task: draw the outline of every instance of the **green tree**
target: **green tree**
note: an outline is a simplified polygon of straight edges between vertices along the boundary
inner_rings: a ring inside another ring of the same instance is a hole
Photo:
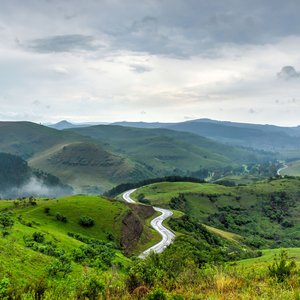
[[[14,221],[10,212],[1,212],[0,215],[0,225],[2,228],[2,234],[4,238],[8,233],[8,231],[6,231],[14,225]]]

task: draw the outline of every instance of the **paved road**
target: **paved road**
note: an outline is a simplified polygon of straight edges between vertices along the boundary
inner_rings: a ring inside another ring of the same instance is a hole
[[[278,169],[277,171],[277,175],[280,176],[281,176],[280,172],[283,170],[288,168],[288,167],[285,163],[284,166]]]
[[[168,229],[162,224],[164,220],[165,220],[171,216],[172,216],[173,212],[169,210],[156,207],[153,207],[154,210],[159,212],[162,214],[152,220],[150,224],[162,237],[162,240],[139,255],[140,258],[144,258],[152,251],[159,253],[163,252],[166,247],[172,243],[175,237],[175,234]],[[129,196],[137,189],[133,189],[128,191],[123,194],[123,199],[127,202],[131,203],[135,203],[135,201]]]

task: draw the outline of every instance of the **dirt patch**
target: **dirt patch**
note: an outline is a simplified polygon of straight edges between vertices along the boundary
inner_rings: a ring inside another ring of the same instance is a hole
[[[144,228],[145,220],[153,215],[155,211],[152,207],[143,205],[132,204],[128,204],[131,210],[130,211],[123,220],[122,223],[121,240],[120,242],[125,254],[128,255],[132,253],[136,246],[143,232]]]

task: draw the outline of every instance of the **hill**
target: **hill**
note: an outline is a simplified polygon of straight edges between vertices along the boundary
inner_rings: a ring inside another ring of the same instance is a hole
[[[108,143],[117,150],[144,165],[157,176],[174,174],[174,172],[185,174],[188,171],[196,171],[204,167],[217,167],[235,164],[238,164],[269,159],[273,156],[269,153],[261,153],[233,147],[219,143],[203,137],[188,133],[178,132],[166,129],[149,129],[107,125],[99,125],[86,128],[73,129],[69,131]]]
[[[46,170],[59,177],[64,179],[64,181],[73,186],[77,192],[83,192],[91,194],[101,193],[106,189],[110,188],[114,184],[120,183],[126,178],[132,181],[149,176],[152,174],[143,167],[122,155],[115,154],[106,150],[97,143],[89,143],[75,142],[43,152],[38,156],[30,160],[30,165],[34,167]]]
[[[142,128],[163,128],[192,133],[224,143],[237,146],[250,147],[256,149],[271,151],[280,152],[286,157],[300,157],[300,126],[296,127],[283,127],[271,125],[250,124],[233,122],[219,121],[207,119],[200,119],[183,122],[175,123],[154,123],[132,122],[123,122],[113,123],[118,125]],[[296,150],[293,154],[290,150]]]
[[[71,187],[63,184],[58,178],[48,173],[30,168],[25,160],[17,156],[5,153],[0,153],[0,198],[10,198],[36,196],[54,197],[69,194],[73,192]]]
[[[18,155],[27,160],[32,167],[52,174],[58,177],[62,182],[73,186],[77,192],[96,193],[100,193],[116,184],[120,183],[126,179],[134,181],[137,178],[143,178],[154,175],[141,165],[127,157],[121,154],[115,153],[111,147],[93,139],[71,132],[53,129],[48,127],[28,122],[0,122],[0,151]]]
[[[138,189],[132,196],[137,198],[138,194],[143,194],[145,199],[149,200],[152,205],[164,207],[169,207],[183,211],[189,216],[195,218],[205,224],[243,236],[243,242],[252,247],[259,248],[282,247],[299,247],[300,243],[298,235],[300,228],[300,222],[299,218],[300,210],[300,204],[299,200],[300,190],[300,179],[286,178],[261,182],[245,186],[229,187],[215,184],[187,183],[160,183],[154,184]]]
[[[58,145],[64,145],[64,144],[76,141],[87,141],[88,139],[77,135],[71,132],[64,132],[33,123],[29,122],[0,122],[0,151],[9,153],[14,154],[20,156],[25,159],[31,158],[37,154],[48,149]]]
[[[241,168],[241,164],[258,163],[275,159],[274,155],[270,153],[254,151],[222,144],[217,142],[194,134],[165,129],[155,129],[133,128],[118,126],[102,125],[64,130],[59,130],[28,122],[0,122],[0,151],[18,155],[27,160],[30,166],[52,174],[58,177],[62,182],[73,186],[76,192],[94,194],[103,192],[122,182],[134,182],[149,178],[171,175],[194,176],[202,178],[209,176],[209,172],[213,172],[217,178],[223,175],[226,168]]]

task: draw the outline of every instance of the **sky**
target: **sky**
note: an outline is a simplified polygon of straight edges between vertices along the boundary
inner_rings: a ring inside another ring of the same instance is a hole
[[[74,122],[154,121],[175,122],[201,118],[290,126],[300,125],[300,0],[292,0],[100,0],[0,0],[0,120],[12,121],[25,120],[44,123],[53,123],[64,119]]]

